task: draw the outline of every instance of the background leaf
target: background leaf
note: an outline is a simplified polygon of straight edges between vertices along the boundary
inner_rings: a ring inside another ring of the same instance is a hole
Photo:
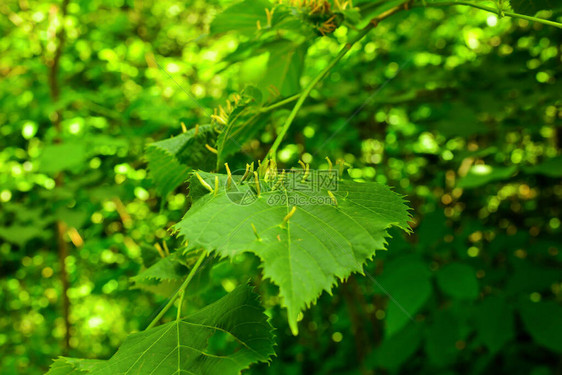
[[[390,337],[385,338],[381,345],[374,350],[369,361],[373,367],[381,367],[389,370],[393,370],[397,369],[413,355],[420,346],[422,339],[421,327],[415,323],[411,323],[401,330]]]
[[[376,288],[378,292],[388,296],[388,307],[386,313],[386,328],[385,333],[387,337],[392,336],[403,329],[415,316],[427,301],[432,293],[432,288],[430,280],[430,273],[425,264],[417,257],[405,256],[392,261],[387,264]]]
[[[458,186],[462,188],[469,189],[482,186],[490,182],[507,179],[515,173],[517,169],[515,166],[505,167],[494,167],[487,165],[476,165],[471,168],[466,176],[462,177],[458,182]]]
[[[257,21],[259,21],[264,28],[267,24],[267,20],[265,10],[267,8],[271,8],[272,4],[266,0],[245,0],[231,6],[216,16],[211,25],[211,34],[215,34],[230,31],[235,31],[246,34],[251,34],[257,32]]]
[[[539,174],[550,177],[555,178],[562,176],[562,156],[559,156],[548,159],[545,161],[536,165],[525,168],[524,167],[524,171],[528,173]]]
[[[487,346],[492,353],[498,352],[506,343],[513,339],[515,335],[514,318],[512,310],[507,303],[504,298],[491,296],[484,299],[480,304],[475,307],[475,312],[474,317],[479,340]]]
[[[59,172],[82,167],[87,157],[87,152],[86,145],[81,142],[74,142],[70,143],[47,145],[42,151],[38,159],[41,170],[49,174],[53,175]]]
[[[519,309],[522,319],[526,329],[537,342],[545,347],[560,353],[562,350],[562,321],[559,316],[562,316],[562,307],[557,303],[553,301],[537,302],[536,303],[528,302],[522,303]]]
[[[438,310],[433,315],[433,320],[428,326],[428,331],[425,337],[425,344],[424,348],[430,362],[435,366],[442,367],[454,362],[460,351],[456,347],[457,342],[462,339],[461,323],[456,315],[450,311],[444,310]]]
[[[304,61],[307,53],[308,43],[302,43],[298,44],[288,40],[279,40],[267,45],[270,54],[268,60],[266,72],[260,86],[263,92],[268,92],[268,87],[273,86],[278,90],[282,97],[290,96],[297,93],[300,89],[300,78],[302,74],[304,66]]]
[[[478,297],[479,289],[478,282],[476,278],[476,273],[474,269],[468,265],[459,263],[450,263],[442,268],[436,275],[437,283],[443,292],[453,298],[474,300]]]

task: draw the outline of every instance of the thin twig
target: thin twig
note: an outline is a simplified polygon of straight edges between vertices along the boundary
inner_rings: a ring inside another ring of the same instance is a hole
[[[457,1],[435,2],[423,4],[416,4],[415,7],[433,7],[450,6],[459,5],[468,6],[483,10],[497,14],[499,13],[499,9],[466,1],[462,1]],[[562,24],[557,22],[548,20],[541,18],[530,16],[508,11],[501,11],[503,15],[526,20],[528,21],[541,23],[547,25],[562,29]]]
[[[265,107],[261,107],[259,110],[260,113],[263,113],[268,112],[279,107],[283,106],[296,100],[302,95],[299,93],[274,103],[270,105]]]
[[[65,262],[68,255],[68,246],[64,238],[67,228],[65,221],[57,220],[55,227],[55,236],[57,241],[58,253],[60,268],[60,276],[62,287],[62,301],[63,317],[65,328],[64,347],[63,352],[66,353],[70,346],[70,322],[69,318],[70,308],[70,301],[67,292],[69,288],[69,280]],[[66,39],[66,34],[64,26],[64,18],[66,17],[69,0],[63,0],[60,8],[62,24],[54,37],[58,42],[53,58],[48,64],[48,80],[51,99],[56,108],[60,95],[60,88],[58,79],[60,60],[63,52]],[[62,131],[61,126],[62,118],[62,114],[60,110],[56,109],[54,115],[53,124],[56,134],[55,143],[62,143],[61,135]],[[55,177],[55,183],[57,187],[63,186],[64,176],[60,171]]]

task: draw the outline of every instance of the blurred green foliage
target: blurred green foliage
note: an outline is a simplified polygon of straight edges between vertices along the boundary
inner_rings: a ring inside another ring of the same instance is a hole
[[[562,255],[561,251],[562,169],[562,29],[464,7],[418,8],[389,17],[357,45],[310,94],[278,153],[278,163],[290,166],[302,159],[314,168],[327,168],[326,156],[345,159],[351,180],[384,182],[408,198],[413,209],[412,236],[396,232],[387,253],[378,253],[362,275],[353,276],[303,314],[299,337],[292,336],[275,286],[261,279],[256,258],[249,255],[207,262],[188,290],[188,311],[195,311],[252,279],[277,331],[277,357],[246,372],[276,374],[464,373],[559,374],[562,370]],[[177,277],[155,283],[145,269],[170,250],[181,249],[182,243],[168,231],[190,206],[180,179],[173,191],[157,190],[146,164],[146,145],[182,134],[182,121],[189,129],[209,123],[213,109],[252,84],[260,89],[265,106],[298,92],[331,61],[345,42],[388,2],[356,2],[333,33],[320,29],[328,19],[292,21],[281,13],[273,15],[274,30],[267,30],[266,0],[243,2],[217,16],[231,1],[70,1],[63,19],[60,3],[26,0],[9,0],[0,4],[0,303],[0,373],[5,374],[42,374],[57,355],[108,359],[129,333],[144,329],[178,285],[186,270],[177,268]],[[242,139],[241,149],[225,143],[224,152],[233,171],[251,160],[263,159],[292,106],[286,105],[256,120]],[[63,241],[68,247],[69,348],[65,348],[65,327],[57,223],[64,223]],[[49,74],[56,58],[61,28],[67,33],[58,68],[59,98],[54,97]],[[539,12],[543,18],[562,21],[561,11]]]

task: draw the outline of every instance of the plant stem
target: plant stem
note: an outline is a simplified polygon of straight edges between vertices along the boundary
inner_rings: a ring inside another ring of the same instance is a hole
[[[182,306],[185,294],[185,290],[182,290],[180,296],[180,298],[178,304],[176,320],[180,321],[181,315]]]
[[[183,294],[186,288],[189,284],[192,279],[203,261],[207,255],[207,251],[203,251],[203,252],[193,267],[180,287],[176,292],[170,299],[166,305],[152,321],[147,327],[146,330],[152,328],[163,316],[170,308],[173,304],[179,295],[182,294],[182,300],[180,303],[183,301]],[[181,304],[178,308],[178,317],[181,313]]]
[[[300,109],[312,90],[318,82],[322,80],[329,72],[348,52],[353,46],[356,43],[364,37],[373,29],[377,26],[379,22],[401,10],[408,9],[408,6],[411,1],[407,1],[382,13],[370,21],[368,25],[361,30],[352,40],[345,44],[345,45],[335,57],[307,86],[298,97],[298,99],[293,109],[287,118],[281,130],[267,154],[267,156],[274,160],[276,159],[277,150],[285,136]]]
[[[60,265],[60,277],[62,289],[61,295],[62,303],[62,312],[65,329],[64,343],[63,348],[63,355],[70,349],[71,325],[69,317],[70,313],[70,301],[68,295],[68,290],[70,286],[68,272],[66,266],[66,259],[68,256],[68,246],[64,236],[67,231],[67,226],[65,222],[61,220],[57,220],[55,224],[55,236],[57,243],[59,263]],[[60,61],[64,50],[66,39],[66,34],[64,26],[64,22],[70,0],[63,0],[59,10],[60,11],[61,25],[54,37],[58,43],[56,47],[53,59],[48,62],[48,82],[51,99],[56,108],[60,97],[59,73]],[[58,144],[62,143],[62,129],[61,125],[62,121],[62,110],[56,109],[53,118],[53,124],[56,136],[54,142]],[[58,188],[62,187],[64,183],[64,176],[62,172],[58,172],[55,176],[55,183]]]
[[[444,2],[440,2],[428,3],[426,5],[418,4],[413,6],[420,7],[426,7],[424,6],[433,7],[446,6],[461,5],[468,6],[483,10],[497,14],[499,13],[499,10],[495,8],[473,3],[468,1],[448,1]],[[503,11],[502,13],[507,16],[514,18],[518,18],[523,19],[529,21],[536,22],[555,27],[562,29],[562,24],[560,23],[544,19],[532,16],[525,15],[508,11]]]
[[[298,99],[301,95],[301,93],[299,93],[274,103],[269,106],[263,107],[259,109],[259,112],[262,113],[268,112],[272,110],[277,108],[294,101]]]

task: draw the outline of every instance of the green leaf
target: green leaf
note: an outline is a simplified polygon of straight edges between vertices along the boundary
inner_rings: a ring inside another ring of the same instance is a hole
[[[84,211],[80,211],[72,209],[65,207],[61,207],[56,210],[55,215],[58,220],[61,220],[71,227],[77,228],[81,228],[89,217],[88,212]]]
[[[142,283],[151,280],[167,280],[171,281],[182,280],[186,274],[186,268],[180,261],[178,253],[174,251],[171,255],[161,259],[153,265],[140,273],[136,276],[132,277],[131,281]]]
[[[93,368],[104,363],[105,361],[100,360],[59,357],[52,363],[49,370],[45,375],[78,375],[89,374],[89,371]]]
[[[151,279],[153,280],[147,280],[143,282],[137,282],[129,288],[134,289],[138,289],[149,292],[162,297],[168,298],[172,297],[181,285],[182,283],[181,281],[177,281],[163,280]]]
[[[210,125],[202,125],[197,128],[193,128],[175,137],[153,143],[148,145],[146,151],[146,156],[148,163],[149,172],[158,193],[163,197],[165,197],[182,183],[186,180],[189,170],[195,165],[201,167],[201,165],[211,166],[214,164],[212,154],[205,148],[205,144],[213,144],[213,131]]]
[[[482,186],[494,181],[505,180],[511,177],[515,173],[517,169],[515,166],[503,167],[493,167],[489,165],[476,165],[471,168],[466,176],[459,180],[458,187],[469,189]]]
[[[474,109],[465,103],[453,102],[445,103],[442,107],[436,108],[433,118],[434,120],[430,122],[430,127],[436,129],[445,136],[450,137],[460,136],[461,137],[468,137],[474,135],[486,134],[493,130],[488,126],[479,121],[477,114]]]
[[[463,338],[461,326],[457,315],[450,311],[444,310],[439,310],[432,314],[433,321],[428,325],[425,337],[425,343],[424,348],[427,355],[426,357],[429,362],[438,366],[445,366],[454,363],[459,351],[454,345]]]
[[[144,243],[140,245],[140,253],[142,261],[143,267],[148,268],[153,265],[158,261],[162,259],[157,249],[154,245],[149,245]]]
[[[356,11],[357,8],[360,13],[360,16],[365,24],[369,20],[393,7],[394,7],[404,2],[400,0],[380,0],[378,1],[366,1],[356,5],[359,7],[355,8],[351,7],[348,11]]]
[[[13,224],[15,225],[4,227],[0,227],[0,237],[8,241],[18,245],[23,246],[29,241],[33,238],[40,238],[44,239],[49,237],[49,233],[39,226]]]
[[[514,326],[514,319],[512,310],[507,304],[504,298],[498,297],[488,297],[481,302],[475,309],[474,318],[479,340],[493,353],[497,352],[508,342],[515,337]]]
[[[527,301],[520,306],[519,311],[526,329],[537,343],[551,350],[562,353],[562,318],[562,306],[553,301],[532,303]]]
[[[396,370],[414,354],[421,344],[422,334],[421,326],[416,323],[412,323],[391,337],[387,337],[377,349],[373,350],[372,357],[367,360],[376,366],[391,370]]]
[[[81,167],[85,164],[88,155],[86,145],[81,142],[74,142],[70,143],[56,144],[45,146],[38,157],[39,169],[42,172],[53,175],[64,170],[70,170]]]
[[[258,31],[257,26],[257,22],[259,21],[262,27],[267,26],[267,19],[265,11],[266,8],[272,8],[273,4],[266,0],[246,0],[233,5],[217,15],[211,24],[210,29],[211,34],[224,33],[222,32],[235,31],[245,34],[252,34]]]
[[[549,177],[555,178],[562,177],[562,156],[556,156],[558,157],[551,158],[537,165],[524,168],[524,172],[532,174],[540,174]]]
[[[182,258],[178,252],[174,252],[165,258],[161,258],[155,263],[135,276],[130,278],[130,281],[134,283],[130,288],[144,290],[161,296],[168,297],[174,294],[182,283],[187,274],[187,269]],[[199,271],[186,289],[188,294],[192,296],[197,294],[206,287],[209,281],[209,275],[210,267],[201,267]]]
[[[187,273],[185,272],[186,268],[181,264],[177,253],[173,253],[169,256],[161,259],[151,266],[130,279],[133,284],[130,288],[143,290],[166,297],[172,296],[177,290],[181,284],[183,279]]]
[[[270,52],[265,75],[260,86],[264,92],[267,92],[268,87],[273,86],[277,89],[282,96],[289,96],[297,93],[300,89],[300,79],[303,70],[305,57],[308,49],[308,44],[304,43],[298,44],[288,40],[278,40],[268,45],[267,48]]]
[[[473,268],[465,264],[457,263],[450,263],[439,270],[436,277],[438,285],[444,293],[451,297],[459,299],[468,299],[473,300],[478,297],[479,289],[478,282],[476,278],[476,274]]]
[[[146,150],[146,156],[148,163],[149,173],[155,186],[156,190],[161,197],[165,197],[176,188],[185,180],[190,168],[179,163],[175,157],[169,153],[152,145]]]
[[[229,63],[221,69],[218,70],[217,73],[221,73],[228,69],[233,64],[241,62],[245,62],[246,63],[254,57],[258,56],[266,52],[262,47],[262,46],[270,41],[258,39],[253,39],[243,42],[241,41],[235,50],[223,57],[223,61]]]
[[[549,290],[552,284],[560,282],[561,280],[559,267],[554,266],[538,265],[534,262],[530,262],[526,259],[515,258],[512,261],[513,268],[507,281],[505,288],[505,292],[514,294],[540,292]],[[519,244],[515,244],[514,246],[519,246]]]
[[[425,264],[416,257],[406,256],[392,261],[385,265],[384,271],[378,281],[377,289],[382,293],[389,296],[388,307],[386,312],[385,331],[386,337],[390,337],[401,330],[410,322],[412,318],[423,306],[432,294],[432,288],[430,280],[430,273]]]
[[[190,192],[194,201],[192,207],[175,227],[189,242],[190,246],[214,250],[221,256],[233,256],[248,251],[254,253],[262,260],[264,276],[279,286],[284,305],[288,310],[288,319],[293,333],[297,333],[297,317],[300,311],[311,305],[324,290],[329,292],[338,280],[346,278],[353,272],[362,272],[364,262],[373,257],[376,250],[386,249],[387,230],[394,225],[408,231],[409,213],[403,199],[386,186],[375,183],[359,183],[336,180],[331,171],[316,171],[311,174],[308,182],[300,184],[301,174],[298,178],[289,173],[286,177],[286,183],[295,182],[300,185],[295,188],[279,188],[274,190],[261,179],[260,197],[255,196],[256,182],[239,184],[239,176],[234,176],[234,181],[228,189],[227,176],[200,173],[210,186],[214,186],[216,176],[219,180],[219,191],[214,194],[203,189],[195,177],[191,179]],[[320,179],[327,176],[333,177],[328,182],[320,183]],[[294,206],[295,210],[289,220],[284,219],[292,212]],[[328,189],[337,201],[335,206]]]
[[[255,362],[267,362],[274,353],[272,328],[263,309],[249,286],[240,286],[232,292],[214,303],[183,319],[174,321],[148,330],[130,335],[112,358],[91,371],[91,375],[122,375],[129,374],[142,375],[157,374],[161,375],[184,374],[206,374],[235,375]],[[232,343],[226,349],[217,352],[209,343],[219,337]]]
[[[240,94],[241,97],[235,105],[232,111],[228,116],[227,123],[217,139],[217,146],[219,166],[226,157],[239,151],[244,144],[255,136],[267,123],[264,121],[260,121],[264,115],[258,112],[257,107],[262,101],[262,94],[260,90],[253,86],[247,86]]]

